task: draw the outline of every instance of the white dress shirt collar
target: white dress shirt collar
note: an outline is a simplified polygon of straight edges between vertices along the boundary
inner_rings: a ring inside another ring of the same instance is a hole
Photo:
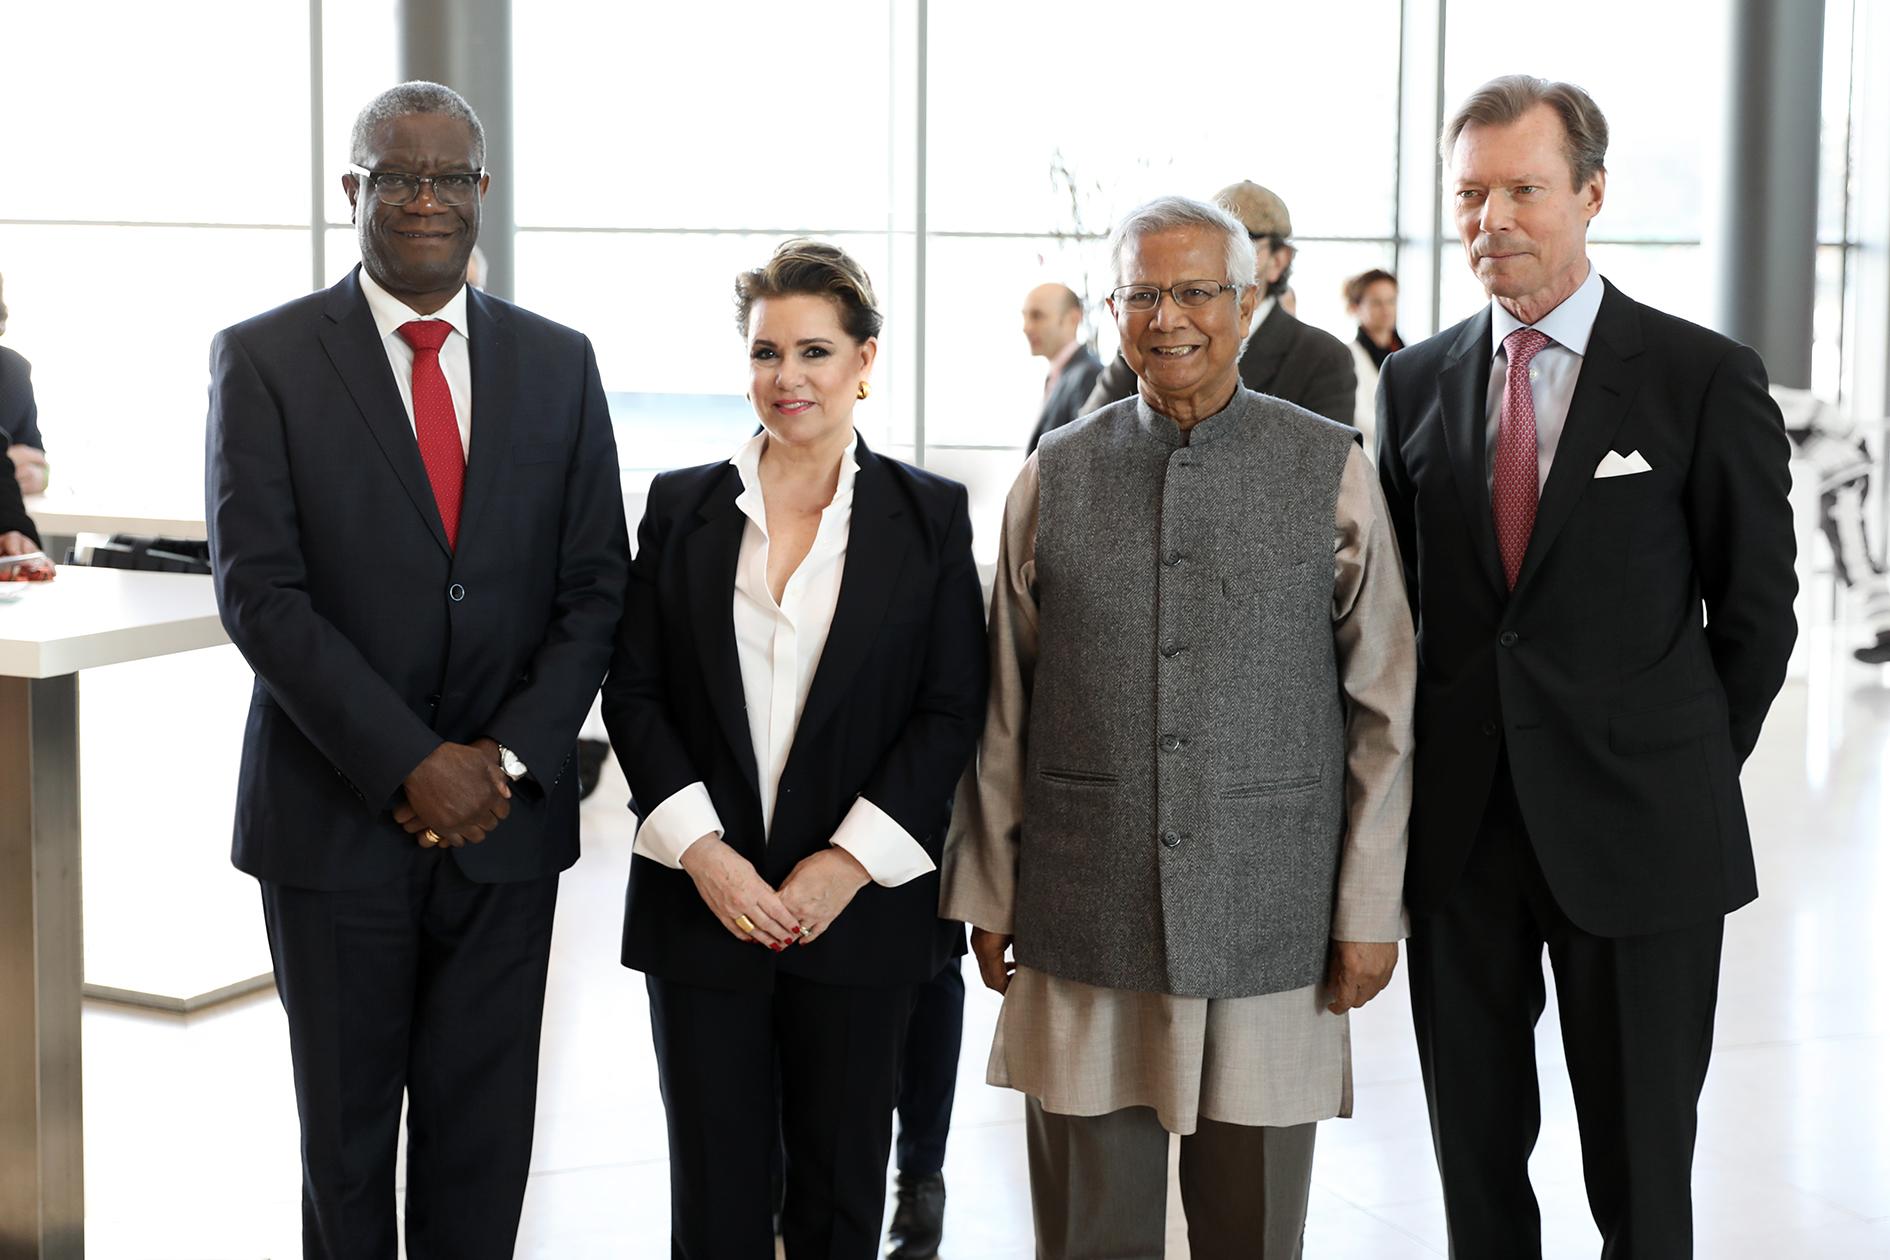
[[[416,320],[437,319],[446,321],[462,337],[468,336],[468,304],[467,287],[463,284],[446,304],[431,315],[421,315],[381,286],[363,265],[358,272],[359,282],[380,336],[384,338],[396,332],[401,325]]]
[[[767,533],[766,511],[759,469],[760,460],[770,438],[764,429],[743,444],[729,461],[737,470],[744,488],[737,500],[737,507],[760,528],[765,538]],[[859,440],[856,430],[843,453],[834,497],[823,514],[817,538],[826,536],[835,528],[848,524],[858,463]]]
[[[1278,303],[1277,298],[1270,296],[1265,296],[1256,306],[1247,336],[1242,342],[1243,354],[1246,346],[1258,332],[1262,325]]]
[[[1604,286],[1598,271],[1590,260],[1586,278],[1577,290],[1532,325],[1525,325],[1498,301],[1492,298],[1492,357],[1501,352],[1506,338],[1519,329],[1532,327],[1546,335],[1555,343],[1579,356],[1584,356],[1604,294]]]

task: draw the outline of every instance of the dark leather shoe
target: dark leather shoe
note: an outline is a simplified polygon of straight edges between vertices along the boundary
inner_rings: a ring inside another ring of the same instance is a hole
[[[577,744],[579,799],[584,800],[594,791],[599,781],[603,765],[609,753],[609,744],[603,740],[580,738]]]
[[[941,1240],[946,1192],[942,1172],[913,1177],[901,1172],[896,1178],[896,1208],[888,1233],[888,1260],[930,1260],[937,1256]]]

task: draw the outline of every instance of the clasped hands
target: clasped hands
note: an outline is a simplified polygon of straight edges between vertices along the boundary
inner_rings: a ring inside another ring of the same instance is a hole
[[[794,944],[806,945],[827,929],[871,878],[863,866],[846,849],[831,845],[799,861],[777,892],[763,880],[750,862],[712,832],[691,843],[680,859],[683,870],[690,876],[701,898],[729,933],[779,952]]]
[[[1365,1005],[1387,987],[1398,959],[1398,944],[1331,941],[1324,991],[1328,1011],[1339,1015]],[[1016,969],[1014,959],[1007,957],[1013,937],[972,927],[970,945],[986,987],[1003,995]]]
[[[485,737],[470,744],[442,743],[408,776],[403,785],[405,798],[394,810],[394,820],[423,847],[455,847],[482,842],[510,813],[511,785],[500,765],[497,741]]]

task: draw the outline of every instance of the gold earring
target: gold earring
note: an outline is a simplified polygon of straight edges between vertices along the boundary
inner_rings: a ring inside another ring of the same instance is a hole
[[[857,399],[864,400],[868,398],[870,391],[868,383],[863,379],[859,385],[857,393]]]

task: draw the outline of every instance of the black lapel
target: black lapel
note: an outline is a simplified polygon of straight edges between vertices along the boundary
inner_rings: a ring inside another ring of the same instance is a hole
[[[358,267],[329,290],[323,310],[328,322],[319,330],[324,348],[395,473],[443,551],[450,551],[438,508],[382,342],[356,275]]]
[[[470,529],[491,513],[494,496],[501,493],[501,474],[509,464],[515,422],[518,416],[516,330],[499,303],[477,290],[469,289],[467,314],[472,381],[473,419],[459,538],[460,547],[465,547]],[[504,528],[503,522],[486,528]]]
[[[734,632],[733,603],[737,564],[747,518],[736,504],[741,492],[741,476],[733,465],[723,465],[718,480],[697,511],[703,522],[684,542],[691,617],[706,690],[725,737],[752,792],[759,802],[758,776]]]
[[[1517,582],[1519,590],[1539,567],[1577,502],[1591,483],[1600,458],[1610,449],[1640,382],[1640,368],[1633,362],[1642,352],[1639,320],[1633,302],[1605,283],[1604,295],[1581,367],[1561,437],[1540,499],[1536,519]]]
[[[1276,302],[1258,329],[1253,331],[1241,355],[1239,369],[1241,380],[1248,388],[1261,393],[1273,393],[1273,384],[1278,375],[1293,340],[1293,324],[1297,321]]]
[[[906,504],[883,460],[869,450],[862,438],[857,447],[858,463],[842,584],[830,630],[799,722],[789,764],[794,761],[840,705],[863,661],[868,657],[885,615],[892,588],[911,544],[911,530],[889,523],[906,512]]]
[[[1464,326],[1438,378],[1438,392],[1450,463],[1463,503],[1464,514],[1473,547],[1487,578],[1498,593],[1507,595],[1494,529],[1485,455],[1485,432],[1491,358],[1491,316],[1488,306]]]

